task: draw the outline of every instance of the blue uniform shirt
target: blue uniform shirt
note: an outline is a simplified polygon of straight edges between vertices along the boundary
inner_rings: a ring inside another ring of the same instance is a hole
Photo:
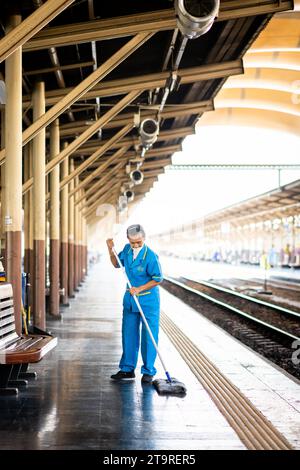
[[[126,244],[123,250],[119,253],[119,257],[122,264],[125,267],[126,273],[133,287],[138,287],[152,280],[159,282],[163,281],[163,276],[158,256],[145,244],[134,261],[133,259],[133,251],[130,244]],[[159,288],[156,286],[148,290],[144,290],[139,294],[137,296],[143,310],[150,312],[151,311],[159,311],[160,303]],[[123,307],[126,309],[139,312],[133,297],[129,291],[129,287],[128,284],[123,300]]]

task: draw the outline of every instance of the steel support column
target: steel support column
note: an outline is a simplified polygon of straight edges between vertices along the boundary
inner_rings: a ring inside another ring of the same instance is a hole
[[[60,252],[59,254],[60,246],[59,236],[60,229],[59,206],[59,163],[53,170],[50,175],[50,296],[49,313],[56,317],[60,317],[59,312],[59,262]],[[58,119],[51,124],[50,131],[50,160],[60,153],[59,123]]]
[[[31,210],[30,205],[30,191],[24,195],[24,249],[25,247],[24,254],[24,273],[30,273],[30,247],[31,243],[30,238],[30,214]],[[31,172],[30,163],[30,143],[24,147],[24,176],[25,180],[32,176]]]
[[[42,129],[36,136],[33,141],[33,197],[34,219],[34,257],[33,302],[34,324],[39,328],[44,330],[46,326],[45,311],[45,230],[46,226],[45,205],[45,129]],[[36,121],[45,113],[45,97],[44,99],[45,87],[44,82],[40,81],[35,84],[33,95],[33,120]]]
[[[68,234],[68,293],[70,298],[74,298],[74,196],[69,197],[68,217],[69,221]],[[74,169],[74,163],[73,159],[70,159],[69,172],[72,172]],[[74,187],[74,180],[71,180],[69,186],[71,192]]]
[[[34,259],[34,215],[33,192],[33,188],[30,189],[29,196],[29,204],[30,208],[29,221],[29,242],[30,242],[29,246],[30,250],[29,257],[29,269],[30,275],[29,282],[30,280],[29,297],[29,303],[31,307],[31,310],[33,310],[33,294],[34,272],[34,264],[35,266]],[[33,174],[33,141],[28,144],[29,148],[29,158],[30,178]]]
[[[82,265],[83,275],[83,279],[86,277],[87,273],[87,255],[86,236],[86,220],[84,216],[82,214]],[[84,191],[82,191],[82,192],[84,196]],[[84,207],[84,202],[83,205]]]
[[[73,205],[74,211],[74,290],[78,292],[79,278],[79,268],[78,266],[79,258],[78,254],[79,250],[79,245],[78,247],[79,241],[78,227],[79,225],[79,210],[77,205]],[[74,180],[75,187],[78,183],[79,178],[77,176]],[[75,203],[78,196],[78,192],[75,195]]]
[[[82,240],[82,220],[81,207],[79,207],[78,227],[78,234],[79,242],[78,240],[79,251],[78,256],[79,254],[79,259],[78,263],[79,269],[79,284],[81,284],[83,280],[83,273],[82,254],[82,247],[83,249]],[[79,194],[80,197],[82,195],[82,191],[80,191]],[[78,180],[79,182],[79,177]]]
[[[6,275],[7,281],[11,283],[13,288],[14,308],[16,326],[16,330],[19,335],[22,331],[21,310],[21,243],[22,221],[22,177],[22,51],[20,46],[7,59],[5,63],[5,77],[7,98],[5,117],[5,136],[6,152],[7,158],[5,168],[5,178],[6,182],[5,193],[5,220],[6,242]],[[10,17],[8,29],[10,32],[21,23],[21,15],[14,15]]]
[[[68,300],[68,242],[69,210],[69,203],[68,199],[69,195],[69,188],[67,184],[63,189],[60,194],[61,200],[61,243],[60,272],[61,286],[64,292],[63,296],[61,298],[62,305],[67,306],[69,305]],[[62,162],[61,167],[61,180],[68,176],[69,170],[69,159],[67,158]],[[68,144],[64,142],[64,148],[66,148]]]

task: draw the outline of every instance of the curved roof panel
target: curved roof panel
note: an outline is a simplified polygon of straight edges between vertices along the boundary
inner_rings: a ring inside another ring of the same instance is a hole
[[[215,112],[206,114],[197,125],[212,125],[216,124],[264,127],[293,133],[299,135],[300,127],[300,1],[296,1],[294,11],[286,13],[277,13],[259,35],[243,58],[244,74],[235,76],[229,77],[215,99]]]

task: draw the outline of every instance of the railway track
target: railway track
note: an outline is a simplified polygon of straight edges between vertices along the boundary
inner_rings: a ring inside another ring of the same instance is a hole
[[[189,278],[182,278],[186,284],[199,290],[200,295],[207,293],[212,294],[211,301],[218,301],[219,304],[243,316],[263,325],[267,328],[272,329],[294,340],[300,340],[300,313],[253,297],[221,286],[210,282],[202,281],[195,281]],[[243,310],[237,308],[241,306]]]
[[[242,294],[209,282],[201,281],[196,281],[186,278],[175,279],[170,277],[165,277],[163,287],[183,300],[190,305],[200,313],[225,330],[233,336],[295,377],[300,379],[300,368],[292,359],[295,350],[293,346],[296,341],[300,341],[300,313]]]
[[[288,282],[282,281],[278,281],[270,279],[268,281],[268,285],[272,287],[288,291],[293,291],[299,293],[300,291],[300,284],[295,282],[295,283]],[[254,281],[262,285],[263,285],[264,281],[256,278],[254,278]],[[299,297],[300,299],[300,294]]]
[[[281,284],[282,285],[286,285],[295,287],[299,288],[300,286],[300,280],[296,278],[293,279],[282,276],[271,275],[269,279],[272,282],[276,282]]]

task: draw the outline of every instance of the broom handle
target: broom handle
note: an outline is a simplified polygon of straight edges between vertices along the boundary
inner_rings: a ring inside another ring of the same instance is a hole
[[[139,310],[139,311],[149,335],[158,355],[165,372],[169,382],[171,379],[164,362],[152,333],[148,323],[145,316],[138,299],[136,295],[133,295],[133,297]],[[122,270],[122,271],[130,289],[132,288],[132,286],[130,282],[124,267],[122,264],[114,247],[112,247],[112,250],[117,260],[119,266]]]

